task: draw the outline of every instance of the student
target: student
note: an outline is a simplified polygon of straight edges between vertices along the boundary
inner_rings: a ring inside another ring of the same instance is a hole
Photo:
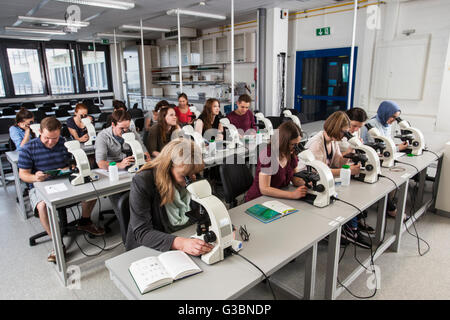
[[[142,167],[132,180],[129,199],[130,207],[130,219],[127,234],[126,249],[130,250],[142,245],[159,251],[180,250],[194,256],[198,256],[209,252],[214,247],[201,239],[186,238],[173,235],[172,233],[194,223],[186,216],[186,212],[191,211],[193,203],[186,187],[185,176],[195,180],[195,175],[204,169],[201,151],[191,140],[180,138],[173,140],[163,148],[159,157]]]
[[[20,151],[24,145],[34,138],[34,134],[30,128],[30,126],[34,121],[34,116],[32,112],[22,107],[16,115],[15,124],[9,128],[10,137],[14,144],[15,144],[16,150]]]
[[[220,104],[218,100],[214,98],[211,98],[206,101],[203,110],[199,117],[196,121],[195,126],[195,131],[199,132],[203,137],[207,130],[212,129],[217,130],[217,136],[214,136],[215,140],[219,140],[223,139],[222,132],[223,134],[223,127],[219,120],[220,108]]]
[[[117,110],[122,110],[126,112],[127,110],[127,108],[124,102],[119,100],[113,100],[113,112]],[[130,128],[131,130],[136,131],[136,127],[134,122],[132,119],[130,123]],[[106,127],[110,127],[112,119],[111,120],[111,115],[109,115],[106,123]]]
[[[49,236],[52,237],[49,224],[46,204],[32,184],[36,182],[41,182],[46,180],[50,177],[45,173],[47,170],[62,169],[67,169],[71,157],[64,145],[65,139],[60,136],[61,128],[61,123],[54,117],[47,117],[42,120],[40,124],[40,137],[32,140],[23,147],[19,154],[19,159],[18,163],[20,179],[29,184],[30,190],[29,195],[32,211],[39,216],[42,225]],[[78,229],[89,233],[96,236],[102,235],[105,233],[103,229],[94,225],[90,218],[93,207],[95,206],[96,200],[82,202],[82,217],[78,222]],[[52,250],[46,259],[50,262],[56,262],[55,250]]]
[[[146,114],[145,125],[145,130],[148,131],[150,130],[150,127],[157,123],[158,119],[159,110],[163,107],[168,107],[169,105],[168,101],[164,100],[161,100],[156,104],[154,109],[150,113],[150,111]]]
[[[73,117],[69,118],[66,123],[70,133],[73,138],[81,143],[83,143],[89,140],[89,136],[85,125],[82,121],[82,119],[89,117],[92,123],[93,120],[92,117],[88,116],[88,107],[82,103],[78,103],[75,108],[75,112]]]
[[[294,176],[297,171],[298,159],[294,148],[301,140],[301,133],[298,127],[291,121],[283,123],[278,129],[279,139],[279,146],[278,157],[272,154],[272,145],[269,144],[259,155],[253,183],[246,195],[245,200],[246,202],[254,199],[262,195],[271,196],[276,198],[295,199],[299,199],[306,196],[307,189],[303,180]],[[287,186],[292,182],[296,189],[292,191],[280,190]]]
[[[314,155],[315,159],[321,161],[329,166],[334,177],[339,177],[342,166],[349,163],[349,159],[343,157],[340,150],[338,143],[344,136],[344,132],[349,131],[350,127],[350,120],[344,111],[337,111],[330,115],[326,120],[323,127],[324,129],[315,135],[306,143],[305,147],[311,151]],[[343,241],[349,241],[363,248],[370,248],[370,244],[364,240],[358,228],[358,219],[355,217],[342,230],[342,235]],[[360,164],[357,165],[353,164],[349,166],[352,175],[358,175],[360,171]]]
[[[181,93],[178,97],[178,105],[175,109],[176,115],[181,126],[183,126],[187,124],[192,124],[193,120],[193,114],[190,110],[189,107],[188,98],[186,94],[185,93]]]
[[[239,96],[237,103],[237,109],[229,113],[227,117],[230,121],[231,124],[235,125],[237,129],[242,129],[244,133],[248,130],[251,129],[257,130],[255,122],[255,118],[253,112],[249,109],[251,101],[251,97],[246,94],[242,94],[244,95]]]
[[[346,111],[346,113],[350,120],[350,126],[348,131],[354,136],[361,139],[361,129],[364,125],[368,118],[365,110],[361,108],[356,107],[350,109]],[[338,142],[341,153],[345,155],[353,152],[353,148],[350,145],[345,137],[340,141]]]
[[[163,107],[159,112],[158,119],[158,123],[151,127],[149,133],[147,141],[147,148],[149,152],[152,157],[157,157],[163,148],[171,139],[172,135],[174,131],[180,129],[180,126],[178,125],[176,113],[174,107]]]
[[[396,102],[390,101],[383,101],[380,105],[375,116],[370,119],[367,123],[378,129],[383,136],[392,138],[392,125],[400,115],[401,111],[399,107]],[[397,209],[393,197],[395,193],[393,191],[388,199],[387,206],[387,212],[388,216],[392,217],[396,217]],[[368,132],[367,128],[363,127],[361,134],[364,143],[371,143],[375,141]],[[396,146],[398,151],[404,151],[408,146],[406,141]]]

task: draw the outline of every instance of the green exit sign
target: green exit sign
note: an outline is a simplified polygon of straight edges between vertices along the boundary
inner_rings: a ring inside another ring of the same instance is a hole
[[[316,36],[320,36],[329,35],[331,34],[330,29],[330,27],[325,27],[323,28],[317,28],[316,31]]]
[[[108,45],[109,43],[109,39],[101,39],[101,43],[105,45]]]

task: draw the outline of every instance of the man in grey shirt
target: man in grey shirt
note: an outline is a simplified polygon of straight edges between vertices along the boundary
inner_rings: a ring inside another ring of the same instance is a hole
[[[129,113],[126,111],[120,109],[113,112],[111,116],[112,121],[111,126],[101,131],[98,135],[95,144],[95,156],[98,167],[108,171],[110,162],[116,162],[118,168],[123,170],[132,165],[135,161],[133,156],[127,156],[124,150],[130,150],[128,145],[124,145],[124,140],[121,135],[127,132],[134,132],[136,139],[141,145],[147,162],[150,160],[150,156],[145,146],[142,142],[137,132],[130,128],[131,117]],[[123,220],[119,218],[121,213],[118,207],[118,202],[122,194],[117,194],[109,196],[114,211],[120,223]],[[124,226],[120,225],[120,227],[123,239],[125,238],[126,230]]]

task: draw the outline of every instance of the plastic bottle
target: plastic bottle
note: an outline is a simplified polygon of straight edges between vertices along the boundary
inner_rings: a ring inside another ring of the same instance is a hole
[[[215,155],[216,153],[216,143],[214,139],[211,139],[209,143],[209,149],[210,155]]]
[[[340,171],[340,174],[341,186],[346,186],[350,185],[351,172],[350,167],[349,165],[343,165]]]
[[[262,143],[262,135],[258,129],[256,136],[256,145],[258,145]]]
[[[119,177],[118,168],[116,164],[116,162],[111,162],[109,165],[109,178],[110,182],[115,182],[119,180]]]

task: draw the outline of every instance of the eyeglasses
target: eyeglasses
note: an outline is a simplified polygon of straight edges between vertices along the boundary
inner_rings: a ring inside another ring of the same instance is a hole
[[[244,225],[239,227],[239,233],[241,237],[242,240],[245,241],[249,241],[250,233],[249,234],[246,228],[246,225]]]

